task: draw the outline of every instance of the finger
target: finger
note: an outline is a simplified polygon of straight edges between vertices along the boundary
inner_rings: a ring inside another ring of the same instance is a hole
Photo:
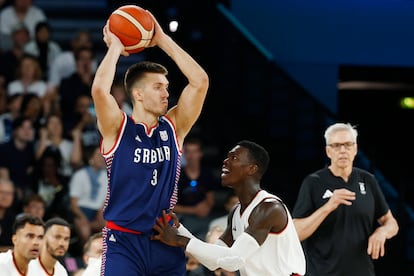
[[[162,229],[158,224],[158,223],[154,225],[153,228],[153,229],[159,233],[163,230]]]
[[[383,243],[380,248],[380,252],[379,252],[381,257],[383,257],[385,254],[385,247]]]
[[[373,254],[372,253],[373,248],[372,243],[373,242],[369,242],[368,244],[367,253],[369,255]]]
[[[168,220],[167,215],[165,210],[163,210],[162,213],[163,221],[165,225],[168,224]]]
[[[174,224],[173,223],[174,227],[178,228],[180,225],[177,215],[175,213],[171,212],[171,214],[170,214],[173,220]]]

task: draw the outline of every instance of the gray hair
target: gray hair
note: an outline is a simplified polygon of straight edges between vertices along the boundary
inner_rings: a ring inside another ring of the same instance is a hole
[[[358,132],[357,132],[356,128],[349,123],[336,123],[334,124],[329,126],[326,130],[324,134],[326,145],[328,145],[333,134],[339,131],[347,131],[352,134],[353,140],[352,142],[356,143],[357,141]]]

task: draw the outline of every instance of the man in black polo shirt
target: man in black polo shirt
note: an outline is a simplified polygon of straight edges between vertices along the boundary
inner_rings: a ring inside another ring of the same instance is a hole
[[[325,133],[326,147],[326,153],[330,160],[330,165],[307,176],[303,182],[293,211],[294,223],[306,254],[307,260],[307,276],[359,276],[376,275],[372,259],[377,259],[385,254],[385,241],[396,235],[399,228],[395,219],[374,176],[368,172],[352,166],[357,152],[357,130],[349,124],[337,123],[328,127]],[[380,227],[375,227],[377,221]]]

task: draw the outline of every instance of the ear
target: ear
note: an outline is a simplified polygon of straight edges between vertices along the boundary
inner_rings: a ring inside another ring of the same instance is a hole
[[[134,88],[132,91],[132,97],[134,101],[142,101],[143,97],[143,93],[142,89],[138,88]]]
[[[12,237],[12,241],[13,245],[16,245],[16,242],[17,238],[15,233]]]
[[[331,151],[330,153],[331,148],[327,146],[326,145],[325,150],[327,157],[331,158]]]
[[[248,174],[251,175],[255,175],[258,171],[258,166],[255,164],[251,164],[253,165],[249,165],[248,170]]]

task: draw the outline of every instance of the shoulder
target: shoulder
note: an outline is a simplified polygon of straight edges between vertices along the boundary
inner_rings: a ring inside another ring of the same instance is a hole
[[[32,5],[29,9],[29,13],[35,14],[39,16],[46,17],[44,11],[39,7]]]
[[[373,177],[375,176],[370,172],[366,170],[356,167],[353,167],[353,172],[356,173],[357,173],[362,176]]]
[[[61,276],[65,276],[68,275],[68,274],[64,266],[58,261],[55,264],[55,275]]]
[[[0,253],[0,264],[6,264],[10,262],[12,262],[12,255],[11,250],[8,250],[8,251]]]
[[[269,196],[264,198],[254,209],[250,217],[254,217],[259,215],[261,217],[275,217],[286,216],[287,212],[284,204],[281,199],[273,195],[269,194]]]

